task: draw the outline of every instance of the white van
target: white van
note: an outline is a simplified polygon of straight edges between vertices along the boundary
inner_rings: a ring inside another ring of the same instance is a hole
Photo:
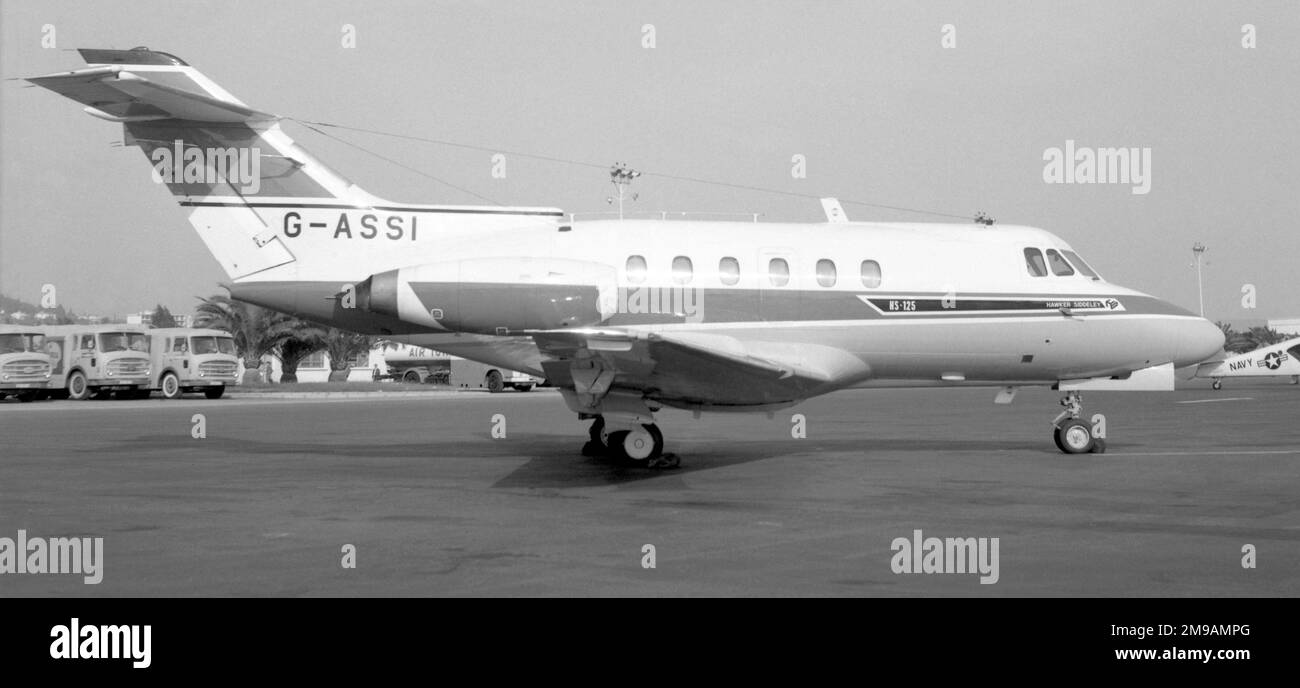
[[[45,396],[51,376],[52,362],[44,352],[44,333],[39,326],[0,325],[0,399],[12,396],[23,402],[29,402]]]
[[[63,325],[40,328],[45,336],[44,346],[53,363],[49,388],[53,394],[77,400],[106,398],[115,391],[119,398],[135,398],[148,389],[150,370],[148,330],[139,326],[116,324],[96,325]]]
[[[230,333],[221,330],[185,328],[158,328],[150,331],[151,373],[149,389],[160,391],[165,399],[179,399],[184,393],[202,391],[208,399],[221,398],[226,385],[235,385],[239,360],[236,355],[234,341]]]

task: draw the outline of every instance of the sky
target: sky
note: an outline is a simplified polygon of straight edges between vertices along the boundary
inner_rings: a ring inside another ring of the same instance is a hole
[[[817,195],[968,216],[983,210],[1001,223],[1040,226],[1064,238],[1109,280],[1197,310],[1192,244],[1205,243],[1205,316],[1218,320],[1300,317],[1296,272],[1300,246],[1300,13],[1293,0],[1273,2],[856,2],[802,1],[475,2],[243,1],[200,2],[0,0],[0,146],[0,292],[34,303],[51,283],[61,303],[81,313],[124,314],[163,305],[190,313],[198,296],[216,294],[225,276],[166,191],[150,182],[141,152],[120,147],[122,127],[85,115],[76,104],[13,78],[84,67],[74,48],[152,47],[181,57],[253,107],[281,115],[480,146],[485,152],[340,131],[338,135],[449,184],[410,172],[288,122],[285,127],[303,146],[372,193],[395,201],[481,204],[463,189],[509,205],[557,206],[578,213],[607,211],[611,187],[604,166],[619,161],[650,174],[636,180],[634,209],[750,214],[772,221],[822,221]],[[1151,149],[1150,192],[1137,195],[1121,184],[1047,184],[1043,152],[1069,141],[1079,147]],[[844,203],[853,220],[946,221],[935,217]],[[505,179],[492,177],[492,149],[589,162],[562,165],[507,154]],[[715,180],[790,193],[737,190],[657,175]],[[1254,25],[1255,48],[1243,47],[1243,24]],[[796,154],[805,159],[806,177],[791,175]],[[1254,287],[1255,309],[1242,305],[1245,285]],[[343,47],[345,26],[351,27],[356,47]]]

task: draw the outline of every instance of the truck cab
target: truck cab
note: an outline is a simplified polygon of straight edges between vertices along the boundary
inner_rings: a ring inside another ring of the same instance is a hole
[[[30,402],[46,395],[53,366],[44,349],[44,335],[39,327],[11,325],[0,325],[0,399],[12,396],[23,402]]]
[[[202,392],[209,400],[222,397],[226,385],[233,385],[236,381],[238,365],[234,340],[228,332],[212,329],[176,328],[158,328],[150,331],[151,372],[149,389],[159,391],[165,399],[177,399],[190,392]]]
[[[68,325],[43,328],[45,339],[44,346],[54,365],[49,386],[73,400],[102,399],[115,392],[121,399],[138,397],[141,389],[147,389],[150,375],[149,331],[139,326],[116,324],[97,325]]]

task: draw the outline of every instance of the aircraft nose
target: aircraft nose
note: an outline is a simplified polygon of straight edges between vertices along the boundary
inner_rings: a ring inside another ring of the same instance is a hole
[[[1222,330],[1215,324],[1203,318],[1186,320],[1180,329],[1178,353],[1175,363],[1176,367],[1180,367],[1199,363],[1220,352],[1223,348],[1225,340]]]

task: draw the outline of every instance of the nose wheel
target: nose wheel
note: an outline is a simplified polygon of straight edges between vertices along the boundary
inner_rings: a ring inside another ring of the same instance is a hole
[[[1094,437],[1091,425],[1080,417],[1083,411],[1081,393],[1071,390],[1059,403],[1066,408],[1053,422],[1054,427],[1053,440],[1060,451],[1068,454],[1105,453],[1105,439]]]

